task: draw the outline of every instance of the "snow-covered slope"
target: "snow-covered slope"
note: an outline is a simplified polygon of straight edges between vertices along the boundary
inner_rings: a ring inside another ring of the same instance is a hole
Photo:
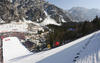
[[[100,31],[97,31],[93,33],[88,35],[76,40],[69,43],[65,45],[55,48],[50,50],[37,53],[33,53],[32,55],[24,56],[26,57],[15,58],[11,60],[10,59],[10,63],[99,63],[100,61],[100,41],[99,43],[100,39]]]
[[[61,25],[62,24],[58,24],[54,19],[50,18],[50,14],[49,16],[45,10],[44,12],[46,16],[47,16],[44,21],[40,23],[42,26],[48,25],[51,24],[57,25]]]
[[[43,26],[51,24],[58,25],[62,25],[60,24],[59,24],[54,20],[48,16],[47,17],[43,22],[41,22],[42,27]]]
[[[78,59],[77,59],[76,63],[100,63],[100,33],[97,34],[93,36],[93,37],[86,48],[87,49],[82,50],[81,54],[80,54]]]
[[[21,43],[18,39],[17,37],[7,37],[9,38],[4,38],[3,41],[3,55],[4,63],[10,63],[11,60],[15,58],[19,58],[24,56],[24,57],[30,54],[30,53]]]

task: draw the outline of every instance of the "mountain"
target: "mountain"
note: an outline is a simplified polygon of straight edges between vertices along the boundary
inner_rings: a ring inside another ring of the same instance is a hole
[[[100,16],[100,10],[98,9],[94,9],[96,8],[89,9],[82,7],[74,7],[69,10],[66,10],[75,18],[72,20],[80,21],[90,20],[89,21],[93,20],[96,15]],[[69,16],[70,20],[72,17]]]
[[[16,20],[16,22],[19,17],[19,15],[16,8],[13,7],[13,3],[12,5],[9,1],[5,0],[1,1],[3,0],[0,0],[0,20],[2,20],[8,22],[15,20]]]
[[[7,23],[14,21],[18,22],[20,21],[24,21],[24,17],[27,20],[29,20],[33,22],[40,23],[42,25],[46,25],[51,24],[60,25],[65,22],[65,23],[70,22],[79,22],[87,20],[91,21],[92,20],[93,20],[96,15],[100,16],[100,10],[98,9],[94,9],[96,8],[89,9],[82,7],[74,7],[68,10],[67,11],[60,8],[54,5],[53,5],[46,1],[42,0],[0,0],[0,22],[2,23],[6,22]]]
[[[49,22],[48,25],[49,23],[54,24],[53,21],[54,22],[58,24],[61,24],[63,22],[70,22],[71,20],[67,17],[69,16],[66,16],[62,9],[58,8],[58,7],[47,2],[43,0],[2,0],[4,1],[1,0],[0,3],[0,19],[3,19],[1,20],[8,22],[6,23],[13,21],[17,21],[18,23],[21,19],[22,22],[24,17],[25,19],[30,20],[34,22],[41,23],[47,20],[48,18],[52,20],[53,22]],[[45,23],[44,24],[45,26]]]
[[[73,15],[70,15],[72,14],[68,11],[64,10],[63,13],[64,11],[65,15],[69,17],[71,21],[76,22],[77,22],[77,21]]]

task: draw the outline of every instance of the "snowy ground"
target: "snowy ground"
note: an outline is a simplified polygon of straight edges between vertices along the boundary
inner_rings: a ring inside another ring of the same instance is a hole
[[[33,24],[39,27],[38,29],[40,29],[41,31],[42,27],[37,23],[26,20],[23,18],[24,20],[24,22],[14,22],[6,24],[0,25],[0,33],[9,32],[31,32],[35,33],[37,32],[29,31],[28,28],[28,24],[32,23]],[[35,28],[34,27],[34,29],[35,29]]]
[[[100,63],[100,41],[99,43],[100,39],[100,31],[96,31],[98,32],[95,32],[89,35],[83,37],[74,41],[72,41],[72,42],[62,46],[46,51],[41,52],[37,53],[31,53],[30,55],[30,53],[27,55],[25,55],[11,59],[12,60],[7,60],[7,62],[5,63]],[[17,54],[16,52],[15,55]],[[25,52],[24,54],[26,54]],[[6,60],[5,58],[4,60]]]
[[[8,24],[0,25],[0,32],[4,32],[15,31],[23,31],[23,32],[27,31],[27,28],[29,26],[25,23],[21,24],[23,23],[10,23]]]

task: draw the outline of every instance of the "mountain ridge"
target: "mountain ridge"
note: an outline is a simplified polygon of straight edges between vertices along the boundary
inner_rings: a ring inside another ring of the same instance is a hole
[[[3,21],[7,22],[8,23],[12,21],[17,21],[15,22],[24,21],[23,17],[24,18],[27,20],[33,21],[34,22],[38,23],[42,24],[41,23],[45,25],[52,24],[56,24],[54,25],[59,24],[61,25],[62,23],[73,22],[83,22],[87,20],[89,21],[93,20],[96,15],[100,16],[100,10],[98,9],[94,9],[96,8],[89,9],[82,7],[74,7],[68,10],[64,10],[54,5],[49,3],[49,2],[42,0],[3,0],[5,1],[0,1],[0,9],[1,7],[0,12],[0,20]],[[50,20],[47,19],[49,18]],[[51,20],[53,21],[50,21]]]
[[[62,9],[59,8],[54,5],[51,4],[43,0],[37,0],[39,1],[35,0],[6,0],[8,1],[4,1],[0,2],[2,4],[7,3],[5,2],[9,2],[10,3],[2,7],[0,4],[0,8],[3,8],[4,8],[9,5],[10,6],[6,8],[8,9],[5,9],[2,11],[3,10],[1,9],[0,12],[1,10],[2,12],[1,11],[1,15],[0,18],[5,21],[8,22],[15,21],[19,22],[19,20],[23,21],[23,17],[24,18],[28,20],[30,20],[34,22],[40,23],[44,21],[47,17],[44,11],[48,12],[47,13],[48,16],[49,14],[50,19],[53,19],[56,23],[60,24],[64,21],[61,20],[64,20],[66,22],[70,22],[71,20],[67,17],[69,16],[67,16],[63,13]],[[6,12],[3,14],[2,14],[5,10]]]
[[[84,21],[89,20],[89,21],[93,20],[96,15],[100,16],[100,10],[99,9],[91,8],[93,9],[88,9],[84,7],[72,7],[71,9],[67,10],[73,17],[74,15],[75,20],[80,21]],[[69,16],[69,18],[70,18],[70,17]]]

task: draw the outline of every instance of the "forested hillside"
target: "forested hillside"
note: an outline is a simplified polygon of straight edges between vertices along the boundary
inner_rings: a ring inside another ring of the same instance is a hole
[[[97,15],[90,23],[90,21],[80,22],[73,22],[63,23],[63,25],[61,26],[52,25],[48,25],[49,28],[52,29],[52,33],[51,31],[48,36],[50,38],[46,40],[48,41],[48,44],[49,42],[52,46],[53,47],[56,41],[57,43],[57,40],[60,44],[61,45],[65,43],[67,43],[71,41],[79,38],[86,35],[91,33],[95,31],[100,29],[100,19]]]

